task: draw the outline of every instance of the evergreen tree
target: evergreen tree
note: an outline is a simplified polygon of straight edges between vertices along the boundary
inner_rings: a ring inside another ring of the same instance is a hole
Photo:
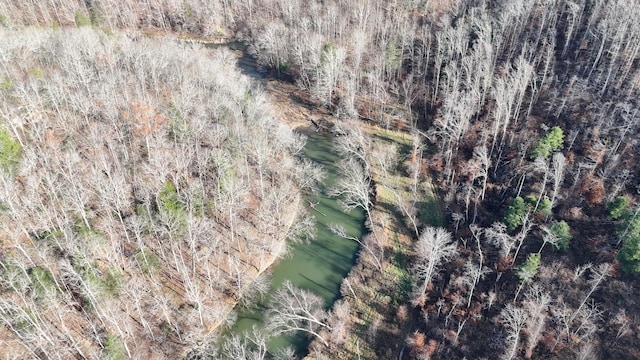
[[[539,140],[537,146],[532,150],[531,157],[532,159],[536,159],[537,157],[541,157],[547,160],[551,154],[559,150],[563,146],[564,138],[563,130],[559,127],[555,126],[543,137]]]

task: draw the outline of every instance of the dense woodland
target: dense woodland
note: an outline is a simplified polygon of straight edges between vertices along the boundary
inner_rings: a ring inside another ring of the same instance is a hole
[[[30,29],[18,32],[2,31],[2,138],[2,296],[0,300],[2,320],[0,351],[5,358],[98,358],[102,356],[142,358],[175,358],[184,356],[183,350],[209,339],[212,328],[234,317],[230,313],[235,299],[262,286],[256,276],[287,249],[283,239],[305,227],[292,225],[306,168],[293,158],[305,142],[284,125],[275,122],[262,94],[249,88],[249,82],[235,69],[235,60],[225,51],[213,53],[183,47],[169,41],[133,40],[126,36],[109,36],[89,28],[52,31]]]
[[[404,332],[365,331],[355,346],[339,343],[340,336],[325,336],[307,320],[308,332],[317,339],[309,357],[334,359],[341,348],[340,358],[357,358],[368,343],[378,358],[559,358],[564,359],[639,358],[638,277],[640,270],[640,223],[638,199],[638,88],[640,84],[640,4],[630,0],[380,1],[104,1],[6,2],[0,3],[0,22],[3,26],[0,77],[3,160],[3,280],[2,335],[11,350],[42,349],[34,357],[64,347],[86,356],[109,345],[126,347],[127,354],[147,347],[133,341],[161,343],[162,332],[179,334],[182,348],[206,340],[206,326],[220,315],[213,299],[232,298],[244,289],[238,276],[242,267],[262,268],[244,256],[262,240],[273,255],[283,234],[265,230],[291,220],[281,205],[293,203],[290,189],[303,187],[313,170],[285,162],[300,148],[300,141],[260,110],[266,104],[238,76],[224,52],[212,57],[137,35],[163,33],[246,41],[251,54],[275,77],[309,95],[309,103],[335,115],[338,148],[360,173],[350,187],[372,186],[371,179],[391,171],[407,177],[407,198],[398,196],[393,209],[404,219],[403,233],[414,241],[405,269],[413,283],[405,303],[386,310],[410,320]],[[380,194],[358,192],[351,204],[368,212],[371,235],[361,246],[360,279],[379,277],[392,259],[384,241],[383,221],[372,209]],[[355,122],[408,132],[413,140],[393,156],[381,155]],[[426,222],[423,185],[432,181],[447,217],[443,225]],[[349,318],[350,284],[327,322]],[[269,358],[256,343],[244,342],[246,358]],[[136,300],[126,310],[131,317],[117,317],[124,308],[114,305],[123,294]],[[155,286],[167,294],[165,302],[143,298]],[[219,253],[207,253],[209,237],[222,238]],[[147,257],[166,264],[167,273],[155,274]],[[292,288],[284,299],[309,295]],[[257,133],[271,146],[255,148]],[[387,341],[398,345],[397,353],[385,353]],[[111,282],[127,284],[109,296]],[[146,316],[152,313],[164,323],[152,325]],[[205,231],[209,219],[212,233],[206,236],[191,231]],[[69,312],[78,320],[56,322]],[[219,164],[215,170],[197,165],[203,162]],[[273,206],[281,210],[280,219],[271,218]],[[47,311],[33,316],[29,309],[39,307]],[[126,334],[136,330],[146,336],[129,338]],[[102,254],[108,250],[116,254],[106,262]],[[82,161],[89,156],[101,162]]]

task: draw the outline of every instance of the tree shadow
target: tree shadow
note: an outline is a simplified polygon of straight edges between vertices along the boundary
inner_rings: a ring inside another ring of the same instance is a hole
[[[416,207],[418,211],[418,218],[421,223],[430,225],[435,226],[444,226],[444,217],[440,208],[440,203],[436,198],[432,197],[428,197],[423,200],[416,203]]]

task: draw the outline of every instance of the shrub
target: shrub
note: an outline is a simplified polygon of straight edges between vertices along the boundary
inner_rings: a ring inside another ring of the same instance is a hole
[[[105,291],[111,295],[116,296],[119,294],[122,284],[124,280],[124,275],[121,271],[114,267],[110,267],[107,271],[104,277],[103,284]]]
[[[289,69],[289,64],[285,61],[280,61],[278,65],[278,70],[281,72],[287,72]]]
[[[121,287],[124,282],[124,275],[122,271],[117,268],[112,266],[104,270],[99,269],[97,263],[88,258],[82,254],[76,254],[73,258],[72,265],[73,267],[84,282],[85,286],[97,291],[102,295],[107,295],[116,296],[119,294]],[[90,307],[94,305],[89,298],[83,298],[84,305]]]
[[[629,217],[628,208],[629,203],[626,198],[622,196],[618,196],[612,201],[608,205],[608,214],[611,219],[616,220],[623,218]]]
[[[75,22],[77,27],[89,26],[91,25],[91,21],[89,17],[84,13],[80,11],[76,11],[75,16]]]
[[[28,70],[27,73],[28,74],[38,79],[43,79],[45,74],[43,70],[41,68],[37,67],[33,67]]]
[[[324,44],[321,56],[321,64],[326,64],[332,56],[334,56],[336,51],[336,47],[335,44],[329,42],[329,43]]]
[[[4,77],[0,82],[0,90],[9,90],[13,88],[13,79],[10,77]]]
[[[525,204],[530,207],[534,207],[535,206],[537,202],[537,198],[535,196],[531,195],[527,196],[524,199]]]
[[[96,229],[86,225],[85,223],[80,221],[75,227],[75,230],[78,236],[83,239],[87,240],[100,239],[103,235],[97,230]]]
[[[558,242],[554,246],[555,249],[562,252],[566,252],[567,251],[572,237],[570,233],[570,228],[568,224],[564,221],[560,221],[552,223],[551,228],[552,232],[558,237]]]
[[[98,8],[94,5],[95,6],[91,6],[90,11],[90,24],[96,25],[96,26],[100,24],[102,19],[102,17]]]
[[[549,198],[545,197],[545,198],[541,200],[538,206],[537,213],[540,213],[544,215],[548,216],[552,214],[551,207],[551,202]]]
[[[385,49],[385,63],[391,69],[396,69],[400,67],[402,63],[402,51],[400,47],[396,45],[395,41],[389,41]]]
[[[11,256],[6,256],[6,255],[0,258],[0,279],[2,279],[2,285],[1,289],[6,293],[13,291],[25,292],[30,284],[28,278],[25,282],[25,275],[31,278],[28,274],[25,274],[21,267],[16,264],[16,259]]]
[[[180,200],[179,195],[176,188],[172,182],[169,181],[165,182],[158,195],[158,203],[160,210],[169,213],[173,217],[177,218],[181,218],[184,214],[183,204]]]
[[[57,229],[52,229],[54,230],[49,230],[39,231],[33,235],[33,239],[40,241],[44,241],[50,244],[52,244],[56,242],[56,241],[64,238],[64,234],[61,230]]]

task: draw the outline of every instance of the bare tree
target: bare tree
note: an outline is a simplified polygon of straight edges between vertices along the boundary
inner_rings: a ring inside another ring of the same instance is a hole
[[[474,292],[477,285],[479,281],[487,275],[490,271],[487,267],[483,267],[481,261],[479,264],[472,261],[466,261],[464,267],[464,280],[467,285],[469,289],[469,294],[467,304],[467,308],[470,307]]]
[[[542,236],[543,243],[540,248],[538,252],[540,254],[543,248],[546,244],[551,244],[552,246],[556,246],[559,242],[561,240],[559,237],[552,229],[545,225],[539,225],[539,228],[542,230],[543,234],[543,238]]]
[[[367,243],[354,236],[348,235],[343,225],[337,224],[330,224],[328,227],[330,231],[339,236],[345,239],[357,242],[357,243],[369,253],[374,261],[376,266],[378,270],[382,270],[382,261],[384,256],[383,252],[384,250],[382,247],[378,246],[379,249],[376,249],[376,251]]]
[[[352,158],[340,162],[338,166],[341,174],[343,175],[336,183],[330,191],[330,196],[338,196],[338,201],[343,208],[347,211],[357,208],[361,208],[367,214],[367,218],[372,221],[371,213],[373,205],[371,198],[371,180],[369,176],[366,172],[361,163]],[[372,227],[375,236],[375,226]]]
[[[611,273],[613,269],[612,265],[608,263],[603,263],[591,269],[592,274],[592,278],[588,281],[591,286],[589,292],[585,296],[576,310],[571,316],[570,321],[573,321],[580,312],[583,307],[587,302],[593,293],[598,287]]]
[[[343,347],[349,338],[351,323],[349,319],[351,315],[351,305],[347,300],[343,299],[337,301],[332,307],[330,321],[332,328],[330,338],[332,344]]]
[[[325,177],[325,173],[323,168],[319,165],[307,159],[303,159],[295,168],[293,174],[298,185],[303,191],[308,191],[312,193],[318,191],[318,185]]]
[[[551,297],[538,286],[534,285],[526,294],[523,304],[528,314],[528,319],[525,329],[527,335],[527,342],[528,342],[525,353],[526,358],[530,358],[532,353],[544,331],[546,326],[546,320],[548,316],[548,308],[551,302]]]
[[[453,258],[458,252],[456,244],[452,239],[450,233],[443,228],[431,227],[429,226],[424,229],[418,240],[415,250],[418,257],[417,263],[415,267],[415,272],[420,282],[416,292],[417,296],[425,294],[430,284],[442,265]]]
[[[347,160],[353,158],[362,164],[366,173],[368,174],[370,170],[370,164],[369,157],[372,152],[373,154],[373,143],[371,138],[365,131],[360,123],[353,121],[348,121],[346,122],[341,122],[336,125],[334,132],[339,135],[334,144],[334,148],[339,155]]]
[[[287,45],[288,33],[285,25],[280,21],[272,21],[259,34],[256,40],[256,48],[260,59],[277,70],[278,74],[279,74],[282,65],[286,64],[287,56]]]
[[[415,205],[415,200],[405,199],[407,198],[403,197],[400,191],[386,187],[390,191],[395,195],[396,199],[396,205],[411,225],[417,239],[420,236],[418,228],[420,224],[419,219],[418,213],[417,209]]]
[[[419,180],[422,169],[422,164],[423,154],[425,147],[423,143],[424,139],[418,132],[414,131],[411,135],[412,135],[412,146],[410,171],[412,179],[412,192],[415,198],[417,197]]]
[[[473,154],[473,158],[477,163],[477,170],[474,175],[472,181],[474,181],[477,179],[481,179],[482,183],[481,200],[484,200],[488,177],[488,171],[491,165],[491,160],[487,149],[485,145],[474,148]]]
[[[537,157],[534,161],[533,165],[533,169],[538,172],[541,172],[543,175],[540,186],[540,192],[537,198],[536,204],[533,211],[537,211],[539,205],[544,195],[546,187],[550,173],[550,167],[547,159],[543,157]]]
[[[264,100],[235,69],[235,59],[227,54],[208,55],[198,45],[193,48],[141,37],[135,41],[124,35],[107,38],[91,28],[56,32],[8,33],[2,26],[0,48],[0,116],[21,145],[20,178],[2,177],[2,231],[12,241],[6,244],[35,275],[33,300],[17,303],[33,311],[36,324],[50,333],[34,339],[13,334],[11,340],[57,359],[77,354],[85,358],[97,358],[95,352],[105,346],[105,336],[113,336],[126,357],[147,357],[176,357],[167,351],[180,351],[201,339],[203,330],[219,324],[228,304],[229,274],[242,292],[242,282],[252,283],[249,268],[266,266],[268,255],[280,255],[285,234],[302,227],[289,227],[300,188],[312,188],[318,171],[307,167],[297,188],[292,182],[293,156],[303,143],[285,126],[277,125]],[[5,87],[6,75],[18,71],[34,69],[35,75],[12,79],[12,87]],[[26,53],[15,52],[12,43],[23,36],[31,37]],[[168,337],[182,344],[180,348],[168,350],[159,343]],[[14,301],[16,295],[3,292],[2,299]],[[164,337],[153,319],[163,322]],[[5,100],[8,95],[16,99],[10,106]],[[253,241],[256,231],[265,235]],[[0,341],[0,353],[8,342]],[[45,105],[52,111],[38,112]],[[31,136],[24,137],[26,126]]]
[[[595,345],[591,342],[583,342],[574,352],[576,360],[595,360],[599,358],[597,354],[595,349]]]
[[[485,236],[489,242],[498,248],[502,257],[507,257],[511,255],[511,250],[515,247],[516,243],[515,238],[508,234],[506,225],[501,222],[496,222],[491,225],[491,227],[485,228],[484,232]]]
[[[259,329],[254,325],[250,331],[244,331],[242,335],[233,335],[223,343],[221,351],[222,359],[226,359],[230,360],[234,359],[259,360],[263,360],[268,359],[268,354],[267,343],[271,337],[267,332]]]
[[[521,228],[519,232],[515,236],[515,241],[517,245],[512,261],[511,265],[513,266],[521,248],[529,232],[533,227],[534,225],[531,213],[532,212],[528,211],[522,216],[521,224]]]
[[[507,347],[505,352],[502,356],[502,359],[510,360],[516,358],[520,342],[520,332],[524,329],[528,319],[527,312],[523,309],[515,306],[511,304],[507,304],[505,308],[501,311],[500,315],[503,325],[507,330]]]
[[[553,208],[559,191],[561,187],[564,180],[565,162],[565,156],[559,152],[553,155],[552,162],[552,175],[553,187],[551,199],[551,208]]]
[[[334,89],[342,75],[343,71],[343,65],[347,54],[345,49],[341,47],[337,47],[332,44],[327,44],[323,50],[320,65],[316,74],[316,86],[314,91],[324,104],[329,106],[333,105]]]
[[[476,241],[477,251],[479,260],[477,265],[469,261],[465,263],[465,279],[467,279],[467,283],[470,288],[469,299],[468,297],[467,308],[470,307],[473,294],[476,286],[481,279],[491,271],[484,266],[484,255],[482,249],[482,245],[480,240],[480,236],[483,231],[483,229],[476,225],[470,225],[469,228],[473,236]]]
[[[601,327],[600,322],[604,313],[596,303],[593,300],[588,302],[575,313],[575,318],[572,314],[573,319],[571,324],[572,326],[571,332],[569,335],[569,339],[575,343],[587,342],[592,339],[592,337]]]
[[[326,322],[328,315],[322,308],[324,301],[318,296],[307,291],[297,288],[289,281],[285,281],[282,286],[275,293],[266,314],[266,325],[268,331],[273,331],[277,333],[285,333],[301,331],[313,336],[320,340],[323,344],[328,345],[327,338],[322,334],[322,330],[331,330],[331,327]]]

